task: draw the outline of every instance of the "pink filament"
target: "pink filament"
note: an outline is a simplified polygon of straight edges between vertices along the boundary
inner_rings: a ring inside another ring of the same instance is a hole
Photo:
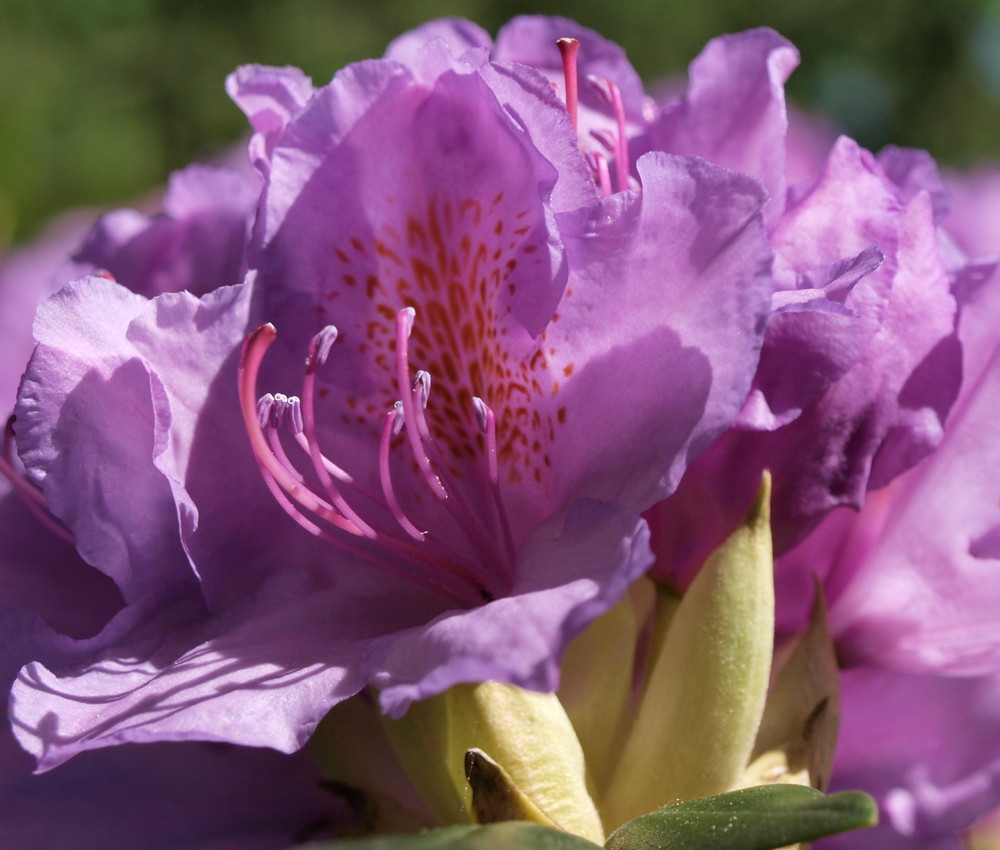
[[[399,503],[392,484],[390,468],[390,450],[394,427],[398,414],[396,410],[387,412],[381,435],[379,453],[379,471],[382,487],[386,502],[394,517],[403,529],[414,539],[421,542],[424,540],[424,535],[408,518]]]
[[[336,485],[330,472],[325,465],[319,448],[315,412],[315,372],[317,348],[322,338],[318,335],[311,340],[307,357],[301,402],[304,431],[314,468],[330,500],[339,512],[357,527],[363,535],[371,539],[377,536],[375,530],[358,515],[344,499]]]
[[[629,189],[629,160],[626,116],[620,90],[616,84],[610,81],[606,81],[610,92],[612,107],[615,117],[617,126],[616,153],[615,161],[618,190],[623,191]]]
[[[484,590],[474,567],[455,554],[445,557],[427,548],[424,537],[404,513],[395,496],[388,474],[388,444],[380,450],[380,465],[385,461],[385,471],[380,473],[387,493],[384,505],[409,535],[417,537],[418,543],[377,532],[348,506],[337,491],[327,466],[330,462],[319,452],[315,418],[314,394],[317,336],[311,343],[301,401],[305,442],[315,469],[329,495],[339,503],[332,505],[314,493],[291,463],[278,439],[277,431],[270,425],[266,437],[253,398],[263,356],[276,337],[274,326],[267,324],[251,333],[244,342],[238,374],[238,383],[244,423],[267,485],[283,509],[304,529],[326,541],[383,569],[464,604],[478,604],[494,595]],[[327,532],[303,514],[299,508],[305,509],[343,531],[377,541],[396,554],[388,559],[384,559],[351,545]],[[418,432],[414,402],[418,391],[410,391],[411,421]],[[438,568],[431,576],[421,567],[421,563]],[[392,422],[387,421],[385,428],[391,441]],[[401,311],[402,323],[413,318]],[[346,509],[352,516],[346,517],[338,512]]]
[[[404,417],[408,439],[419,468],[435,495],[443,500],[448,498],[446,490],[438,477],[430,467],[430,461],[424,449],[416,417],[417,413],[414,402],[414,392],[410,385],[408,351],[408,340],[415,312],[412,308],[405,308],[397,313],[396,332],[396,361],[398,386],[403,406]]]

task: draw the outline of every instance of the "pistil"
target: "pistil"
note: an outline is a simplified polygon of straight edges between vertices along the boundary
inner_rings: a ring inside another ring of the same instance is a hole
[[[578,65],[577,61],[580,44],[578,40],[564,37],[557,40],[557,45],[561,53],[564,75],[566,108],[571,120],[574,133],[578,133]]]

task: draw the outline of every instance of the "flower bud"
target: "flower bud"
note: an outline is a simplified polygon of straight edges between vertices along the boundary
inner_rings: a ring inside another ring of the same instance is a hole
[[[709,558],[676,609],[661,648],[651,661],[649,677],[635,723],[607,796],[608,825],[617,825],[668,803],[721,793],[737,785],[753,749],[764,708],[771,663],[774,622],[773,564],[769,520],[770,477],[766,474],[758,496],[743,522]]]
[[[496,682],[458,685],[435,697],[413,704],[403,719],[385,721],[387,732],[414,785],[423,793],[429,806],[444,823],[466,823],[475,820],[475,812],[489,808],[473,804],[466,772],[467,752],[477,749],[488,756],[490,765],[500,765],[505,782],[531,803],[518,808],[522,812],[537,808],[545,821],[603,845],[603,830],[597,809],[587,790],[583,751],[563,707],[554,694],[539,693]]]

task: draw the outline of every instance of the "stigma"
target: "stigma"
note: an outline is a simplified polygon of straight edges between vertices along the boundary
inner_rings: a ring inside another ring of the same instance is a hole
[[[394,402],[371,427],[370,456],[330,457],[321,444],[321,433],[329,435],[334,423],[323,422],[317,407],[318,375],[333,366],[338,331],[332,324],[323,328],[308,341],[300,394],[268,393],[258,396],[258,378],[265,355],[278,333],[269,323],[254,330],[243,342],[238,378],[241,409],[250,444],[264,481],[279,505],[303,529],[370,566],[430,590],[458,607],[473,607],[509,593],[513,579],[516,552],[501,489],[496,414],[480,396],[473,396],[471,411],[454,411],[465,415],[435,417],[435,422],[474,420],[482,435],[483,452],[459,460],[447,459],[440,442],[450,435],[432,432],[426,413],[431,399],[432,376],[427,370],[411,368],[409,340],[417,317],[413,307],[405,307],[396,313],[395,336]]]

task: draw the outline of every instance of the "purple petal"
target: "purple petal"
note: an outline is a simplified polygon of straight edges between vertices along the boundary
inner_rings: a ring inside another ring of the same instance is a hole
[[[932,457],[893,484],[892,501],[877,540],[864,560],[840,563],[833,579],[839,592],[831,601],[831,622],[837,631],[845,659],[853,663],[872,661],[899,669],[917,671],[946,671],[953,674],[976,675],[995,670],[1000,659],[1000,633],[995,620],[1000,601],[993,578],[1000,558],[1000,510],[997,506],[998,488],[990,473],[1000,459],[993,431],[1000,408],[1000,353],[996,353],[972,385],[963,390],[963,397],[949,419],[947,437]]]
[[[295,67],[278,68],[256,65],[244,65],[231,74],[226,81],[226,91],[239,108],[246,114],[255,133],[249,147],[250,161],[263,177],[268,173],[270,156],[274,142],[290,121],[305,105],[313,92],[311,79]]]
[[[668,570],[675,581],[685,585],[707,555],[739,520],[751,502],[764,468],[773,471],[774,550],[784,553],[828,512],[839,505],[861,506],[867,491],[881,486],[925,457],[941,440],[945,418],[958,390],[961,352],[955,336],[956,303],[938,251],[929,195],[923,193],[901,208],[895,190],[869,154],[845,138],[834,146],[823,174],[789,208],[772,235],[781,280],[789,274],[812,275],[845,257],[858,257],[873,245],[887,257],[880,267],[857,281],[844,302],[859,318],[845,322],[835,313],[780,312],[775,329],[783,335],[796,322],[841,336],[812,338],[797,334],[804,346],[785,367],[774,358],[766,335],[762,372],[737,426],[696,461],[656,523],[664,527],[653,536],[664,543],[657,569]],[[782,391],[771,400],[763,395],[764,390]],[[828,388],[818,399],[814,393],[826,384]]]
[[[120,283],[134,292],[151,297],[163,292],[190,290],[198,293],[239,282],[245,273],[245,251],[251,217],[255,209],[259,187],[239,173],[202,166],[191,166],[172,175],[164,200],[164,214],[150,217],[133,210],[117,210],[102,217],[74,258],[75,277],[106,270]]]
[[[585,625],[615,604],[630,584],[651,564],[647,529],[638,516],[619,506],[587,500],[572,504],[565,516],[543,523],[526,543],[519,557],[517,583],[509,596],[473,610],[449,612],[422,626],[375,641],[365,655],[372,682],[380,689],[381,708],[392,716],[401,716],[412,701],[435,695],[458,683],[497,680],[536,690],[551,691],[557,686],[559,661],[567,645]]]
[[[222,605],[227,597],[239,594],[274,569],[268,545],[280,532],[286,518],[273,504],[262,481],[245,432],[236,391],[236,360],[243,337],[250,330],[248,312],[249,290],[244,286],[221,289],[199,299],[187,293],[159,297],[132,320],[126,336],[155,378],[166,402],[154,410],[155,465],[170,484],[181,541],[198,575],[203,593],[214,608]]]
[[[1000,760],[995,745],[1000,729],[1000,685],[995,678],[975,679],[897,675],[873,670],[847,671],[842,677],[842,716],[831,790],[860,789],[875,796],[883,815],[877,828],[823,840],[824,847],[876,850],[914,848],[961,848],[956,835],[986,811],[1000,803]]]
[[[926,192],[930,195],[936,224],[940,224],[948,216],[951,206],[951,201],[934,160],[926,151],[888,146],[878,154],[878,161],[888,179],[897,186],[900,200],[905,204],[910,202],[919,192]]]
[[[73,530],[82,557],[115,580],[127,600],[133,600],[161,582],[190,577],[187,561],[180,547],[168,483],[153,464],[155,447],[152,423],[158,407],[166,403],[134,349],[125,341],[125,328],[147,300],[106,279],[92,278],[70,284],[39,308],[35,328],[38,344],[24,379],[16,411],[18,447],[30,477],[42,487],[52,511]]]
[[[386,50],[383,58],[412,66],[417,65],[421,53],[426,44],[433,40],[443,40],[454,57],[460,57],[468,51],[475,48],[491,48],[492,40],[488,33],[473,22],[456,18],[445,18],[431,21],[401,35],[391,41]]]
[[[649,153],[637,163],[643,186],[640,194],[621,194],[606,200],[592,229],[570,247],[573,272],[564,300],[544,339],[551,346],[554,371],[563,375],[549,405],[562,425],[552,449],[553,471],[561,491],[621,501],[644,508],[675,486],[687,463],[729,424],[745,398],[754,369],[771,292],[770,252],[761,222],[763,194],[757,181],[696,159]]]
[[[993,168],[982,168],[967,174],[946,174],[944,180],[948,192],[953,198],[952,209],[944,224],[945,228],[967,255],[974,257],[989,253],[1000,251],[1000,171]]]
[[[649,129],[652,148],[674,153],[697,155],[724,166],[760,178],[772,199],[765,211],[765,221],[771,231],[783,213],[786,181],[785,141],[788,126],[783,85],[800,60],[797,49],[773,30],[761,28],[713,39],[691,65],[688,92],[682,100],[665,106],[656,126]]]
[[[38,305],[56,289],[56,274],[92,224],[93,214],[84,212],[70,213],[51,224],[37,241],[4,255],[0,261],[0,361],[0,414],[5,422],[14,405],[18,384],[34,345],[32,333],[32,318]]]
[[[880,326],[879,320],[889,287],[885,280],[857,284],[877,269],[885,258],[873,245],[857,256],[797,275],[797,289],[776,292],[754,383],[752,399],[741,413],[740,423],[756,430],[772,430],[795,419],[808,406],[814,403],[862,357]],[[789,364],[797,361],[808,363],[808,368],[788,369]]]
[[[122,605],[121,596],[110,579],[83,561],[73,547],[43,526],[3,481],[0,485],[0,597],[9,616],[22,623],[36,616],[55,632],[73,638],[85,638],[95,635]],[[14,644],[33,645],[29,632],[36,632],[36,627],[4,626],[0,628],[6,636],[2,641],[5,655],[14,659],[8,676],[0,672],[0,681],[8,681],[22,664],[35,657],[30,648],[22,652],[13,652]]]
[[[279,850],[303,839],[325,837],[323,826],[346,815],[334,796],[320,787],[321,773],[306,753],[288,757],[268,750],[198,743],[127,746],[88,754],[44,776],[30,776],[30,759],[5,732],[0,740],[0,818],[4,825],[4,843],[11,847],[72,847],[76,850],[105,850],[110,847],[147,848],[184,848],[188,850]]]
[[[342,584],[325,589],[294,565],[287,564],[268,586],[258,587],[243,605],[207,620],[202,606],[184,596],[145,613],[139,625],[87,663],[52,669],[36,662],[23,668],[11,692],[10,712],[18,740],[38,760],[40,770],[50,770],[83,751],[122,744],[155,741],[211,740],[294,751],[303,746],[329,707],[363,688],[362,654],[371,638],[416,625],[428,614],[412,593],[408,597],[374,581],[361,593]]]

